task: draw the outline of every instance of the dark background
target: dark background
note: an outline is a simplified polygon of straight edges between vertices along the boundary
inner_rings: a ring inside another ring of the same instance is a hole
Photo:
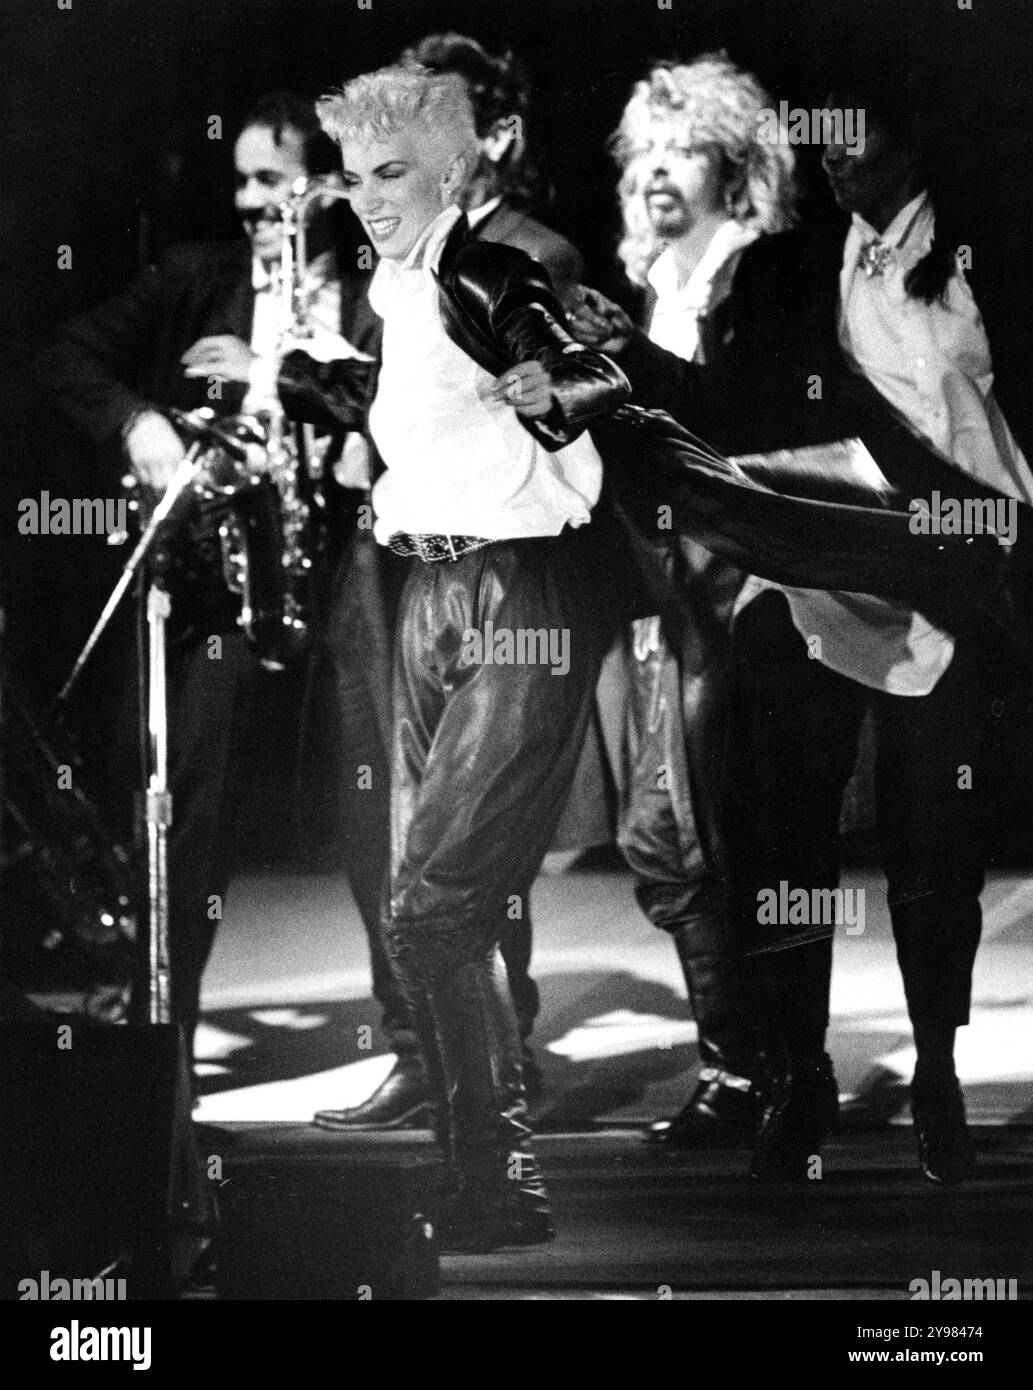
[[[125,556],[98,538],[18,537],[16,501],[48,487],[54,495],[97,496],[90,454],[32,393],[27,367],[34,352],[60,317],[88,307],[129,280],[140,263],[182,237],[233,235],[232,146],[240,116],[258,93],[288,85],[314,96],[356,73],[383,64],[421,33],[453,27],[497,48],[509,42],[523,57],[534,82],[536,101],[531,133],[556,194],[544,218],[575,240],[586,256],[588,280],[615,294],[623,291],[613,260],[618,228],[614,168],[604,148],[634,81],[652,60],[720,48],[758,74],[775,99],[809,107],[822,104],[828,72],[848,52],[872,49],[909,83],[920,69],[952,115],[951,139],[973,152],[972,195],[994,215],[1033,222],[1033,152],[1029,130],[1033,76],[1033,4],[1028,0],[974,0],[971,11],[945,0],[673,0],[669,12],[652,0],[377,0],[365,11],[353,0],[74,0],[66,11],[54,0],[4,0],[0,29],[5,77],[0,97],[3,167],[0,206],[0,265],[4,282],[0,413],[0,594],[7,608],[9,660],[37,699],[46,700],[59,687]],[[809,216],[832,216],[814,150],[799,148]],[[77,714],[88,730],[93,716],[88,682]],[[206,135],[210,115],[222,116],[224,139],[212,142]],[[57,247],[72,246],[73,269],[57,269]]]
[[[90,613],[120,558],[96,538],[19,538],[16,502],[46,486],[56,495],[95,495],[81,484],[90,458],[32,397],[25,366],[52,324],[126,283],[141,262],[182,237],[233,235],[232,146],[238,121],[257,93],[286,85],[316,95],[344,78],[391,60],[404,45],[426,31],[455,27],[496,48],[508,42],[523,56],[535,84],[536,100],[532,133],[556,192],[546,218],[582,248],[592,282],[619,293],[613,253],[618,229],[614,168],[604,148],[633,82],[651,60],[720,47],[761,77],[776,101],[820,105],[827,71],[845,52],[875,46],[908,83],[917,68],[928,71],[957,120],[957,139],[982,151],[976,172],[988,180],[987,196],[1008,195],[1005,215],[1029,217],[1033,156],[1028,131],[1033,81],[1033,7],[1028,0],[974,0],[970,12],[947,0],[676,0],[669,11],[648,0],[376,0],[364,11],[355,0],[71,0],[71,10],[58,9],[58,0],[6,0],[0,26],[6,75],[0,101],[4,157],[0,260],[4,276],[0,432],[6,459],[0,491],[0,551],[13,652],[29,651],[27,677],[43,689],[58,682]],[[824,215],[828,206],[813,150],[800,148],[809,215]],[[224,139],[206,139],[210,115],[223,117]],[[57,269],[57,246],[72,246],[73,269]]]

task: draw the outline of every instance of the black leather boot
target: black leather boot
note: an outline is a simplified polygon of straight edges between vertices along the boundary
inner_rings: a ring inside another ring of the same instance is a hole
[[[464,924],[394,923],[389,930],[389,946],[397,975],[404,983],[435,1100],[434,1133],[446,1165],[440,1226],[442,1252],[484,1253],[500,1246],[546,1243],[555,1237],[548,1197],[531,1148],[521,1070],[521,1045],[510,995],[495,947],[477,948]]]
[[[759,1095],[754,1079],[711,1066],[704,1066],[699,1073],[696,1086],[685,1106],[672,1119],[654,1121],[647,1128],[646,1137],[649,1142],[665,1144],[673,1148],[689,1149],[739,1147],[749,1145],[756,1134],[761,1114]]]
[[[680,1148],[730,1147],[751,1144],[761,1118],[762,1103],[757,1082],[762,1072],[762,1058],[748,1021],[734,961],[712,951],[700,950],[693,924],[687,922],[671,932],[677,950],[699,1034],[699,1048],[703,1065],[693,1092],[684,1108],[673,1118],[655,1121],[646,1131],[647,1140]]]
[[[444,1252],[482,1252],[506,1245],[532,1245],[553,1240],[555,1233],[550,1204],[531,1146],[521,1068],[521,1047],[509,994],[493,953],[492,958],[471,960],[433,985],[428,996],[450,1098],[451,1139],[461,1186],[445,1218],[441,1239]]]
[[[832,955],[832,940],[824,938],[749,957],[750,996],[755,1000],[767,1037],[765,1050],[772,1070],[749,1174],[757,1180],[808,1180],[815,1176],[814,1160],[819,1157],[822,1144],[835,1127],[838,1116],[838,1087],[824,1041],[828,1023],[828,1005]]]
[[[327,1130],[360,1132],[364,1131],[431,1128],[434,1116],[433,1100],[425,1066],[420,1056],[399,1057],[382,1084],[360,1105],[347,1109],[318,1111],[314,1117],[313,1124]]]
[[[975,1155],[967,1128],[964,1101],[956,1074],[922,1073],[917,1069],[911,1085],[911,1105],[920,1164],[924,1176],[931,1182],[947,1185],[958,1183],[973,1175],[975,1167]]]
[[[838,1114],[838,1087],[828,1053],[808,1057],[790,1057],[774,1084],[763,1114],[750,1168],[750,1177],[759,1180],[807,1180],[817,1176],[813,1162],[820,1157],[821,1146],[835,1127]]]

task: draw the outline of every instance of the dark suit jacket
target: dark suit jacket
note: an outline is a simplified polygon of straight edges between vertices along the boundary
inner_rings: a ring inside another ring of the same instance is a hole
[[[933,486],[957,497],[992,493],[932,454],[898,420],[875,388],[849,371],[837,338],[842,236],[802,229],[759,239],[742,254],[729,296],[716,312],[711,330],[722,349],[710,367],[688,362],[652,343],[637,331],[619,359],[642,403],[663,408],[730,455],[804,446],[855,435],[862,438],[889,480],[911,496],[927,495]],[[968,276],[988,332],[999,401],[1025,457],[1033,459],[1029,393],[1019,388],[1028,379],[1033,355],[1029,326],[1003,320],[999,294],[990,293],[986,250],[974,261],[983,267],[982,276]]]
[[[630,379],[638,401],[664,409],[729,455],[787,449],[854,436],[861,438],[900,498],[929,497],[934,489],[955,498],[996,496],[995,492],[938,457],[910,433],[872,385],[849,370],[837,338],[842,235],[799,229],[757,241],[742,254],[729,296],[719,308],[711,328],[723,347],[712,366],[691,363],[655,345],[638,330],[618,360]],[[999,403],[1027,459],[1033,460],[1028,381],[1033,355],[1030,324],[1014,302],[1007,308],[1008,279],[989,246],[973,237],[973,273],[968,277],[988,333]],[[1002,594],[992,623],[1008,630],[1008,651],[1031,650],[1025,615],[1033,603],[1033,511],[1018,506],[1018,543],[1009,561],[1009,591]]]
[[[239,412],[247,387],[241,383],[223,383],[219,399],[209,399],[207,379],[185,377],[181,354],[201,337],[227,333],[249,341],[254,309],[250,247],[244,239],[234,241],[185,243],[172,247],[156,265],[141,272],[129,286],[92,309],[60,325],[36,359],[34,371],[54,407],[68,417],[97,448],[100,466],[113,486],[124,469],[119,440],[123,426],[141,407],[193,409],[207,404],[221,416]],[[186,578],[179,605],[179,617],[189,625],[203,621],[211,631],[232,629],[239,606],[217,577],[220,565],[207,525],[195,512],[192,524],[169,544]],[[341,331],[359,350],[376,353],[380,326],[365,297],[366,278],[355,274],[341,279]],[[330,546],[337,550],[344,542],[349,521],[342,498],[329,483]]]
[[[524,251],[541,264],[547,272],[560,303],[566,303],[574,286],[583,278],[584,263],[580,253],[569,241],[505,199],[497,208],[473,229],[472,235],[478,239],[503,243]]]
[[[65,414],[97,445],[106,450],[117,446],[123,424],[141,407],[193,409],[207,404],[223,416],[238,412],[247,387],[239,383],[223,383],[221,399],[209,400],[207,379],[186,377],[179,357],[200,337],[227,333],[249,340],[254,307],[250,246],[241,240],[230,242],[186,243],[172,247],[156,266],[144,270],[126,289],[59,327],[36,360],[35,373],[56,408]],[[365,281],[357,276],[342,280],[342,333],[365,352],[378,333],[378,323],[365,298]]]

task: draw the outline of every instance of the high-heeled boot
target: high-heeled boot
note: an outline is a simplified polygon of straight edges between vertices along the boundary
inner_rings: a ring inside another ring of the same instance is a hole
[[[828,1024],[828,1004],[832,954],[832,940],[818,940],[749,957],[749,990],[762,1021],[771,1078],[750,1169],[751,1177],[762,1180],[806,1179],[815,1175],[814,1160],[819,1157],[822,1144],[834,1128],[838,1115],[838,1087],[824,1042]]]

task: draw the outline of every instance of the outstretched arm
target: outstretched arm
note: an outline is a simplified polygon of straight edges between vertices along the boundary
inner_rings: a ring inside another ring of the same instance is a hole
[[[651,342],[621,306],[595,289],[583,285],[578,287],[574,306],[570,313],[571,330],[577,340],[617,359],[631,384],[635,399],[647,407],[661,409],[689,424],[687,416],[692,415],[693,428],[703,428],[700,418],[716,414],[711,396],[718,382],[707,383],[715,374]]]
[[[823,443],[855,433],[840,396],[844,368],[835,348],[819,335],[804,334],[806,351],[787,330],[785,313],[766,316],[755,311],[762,298],[751,290],[721,304],[715,330],[724,346],[716,362],[705,364],[688,360],[652,342],[621,307],[594,289],[579,286],[579,301],[571,316],[572,330],[579,339],[615,357],[631,383],[635,401],[649,408],[660,409],[729,453],[758,452]]]

